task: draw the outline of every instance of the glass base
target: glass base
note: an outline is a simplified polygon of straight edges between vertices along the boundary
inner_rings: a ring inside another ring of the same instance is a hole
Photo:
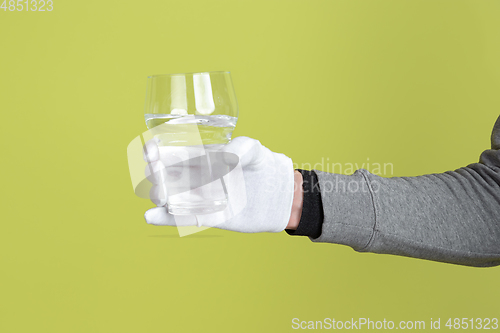
[[[168,212],[173,215],[201,215],[213,213],[218,212],[224,210],[227,206],[227,200],[222,200],[218,201],[213,201],[198,203],[192,203],[178,204],[180,203],[172,204],[167,204]]]

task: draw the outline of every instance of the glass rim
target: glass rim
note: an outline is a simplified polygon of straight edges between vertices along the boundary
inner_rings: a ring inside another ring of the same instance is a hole
[[[229,74],[232,72],[228,71],[208,71],[204,72],[196,72],[182,73],[178,73],[160,74],[150,75],[146,78],[152,78],[168,76],[190,75],[199,74]]]

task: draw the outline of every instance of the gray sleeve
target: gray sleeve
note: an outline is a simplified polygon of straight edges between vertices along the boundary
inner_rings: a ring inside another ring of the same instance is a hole
[[[458,264],[483,267],[500,265],[500,116],[494,127],[492,137],[492,148],[483,152],[478,163],[449,172],[411,177],[401,177],[385,178],[374,175],[363,169],[358,170],[352,175],[341,175],[315,171],[318,177],[323,207],[324,219],[320,237],[311,240],[318,242],[338,243],[351,246],[355,251],[391,254]]]

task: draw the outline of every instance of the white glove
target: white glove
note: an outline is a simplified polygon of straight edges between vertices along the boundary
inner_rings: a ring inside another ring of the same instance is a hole
[[[236,154],[239,158],[239,164],[224,177],[227,192],[228,204],[224,211],[209,214],[192,216],[176,216],[169,214],[166,205],[160,200],[151,199],[160,207],[149,209],[145,214],[146,223],[157,225],[182,226],[197,225],[247,233],[264,232],[282,232],[288,224],[291,212],[294,189],[294,173],[292,160],[285,155],[272,152],[258,141],[247,137],[236,137],[220,151]],[[158,148],[149,142],[146,147],[146,160],[150,162],[149,166],[157,171],[159,165],[169,165],[168,161],[162,161]],[[155,188],[162,187],[158,183]],[[147,175],[149,180],[151,175]]]

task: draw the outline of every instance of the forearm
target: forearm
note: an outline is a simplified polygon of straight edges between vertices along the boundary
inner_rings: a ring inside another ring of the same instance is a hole
[[[317,172],[320,186],[324,215],[321,236],[313,241],[344,244],[353,247],[356,251],[392,254],[472,266],[487,266],[500,265],[500,185],[495,182],[490,182],[483,177],[499,177],[495,170],[483,165],[477,164],[452,172],[414,177],[384,178],[373,175],[364,170],[359,170],[354,174],[349,176]]]
[[[384,178],[373,175],[365,170],[359,170],[351,176],[314,171],[306,174],[317,176],[304,180],[300,172],[295,171],[295,191],[291,216],[287,229],[290,235],[306,235],[316,242],[324,242],[348,245],[357,251],[391,254],[472,266],[489,266],[500,265],[500,184],[490,180],[500,178],[499,171],[479,163],[451,172],[414,177]],[[314,194],[317,190],[321,191],[320,198]]]
[[[296,231],[286,230],[290,235],[306,235],[316,242],[327,242],[347,245],[360,252],[385,253],[473,266],[489,266],[500,265],[500,116],[493,129],[490,149],[483,152],[479,163],[472,164],[467,167],[441,174],[434,174],[415,177],[384,178],[373,175],[365,170],[359,170],[352,175],[331,174],[319,171],[309,171],[310,182],[303,181],[304,192],[301,219]]]

